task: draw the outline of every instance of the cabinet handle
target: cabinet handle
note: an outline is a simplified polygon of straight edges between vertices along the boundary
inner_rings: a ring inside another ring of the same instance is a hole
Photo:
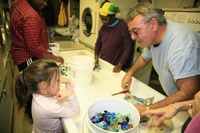
[[[3,90],[3,93],[6,97],[6,101],[7,99],[7,95],[6,90]]]

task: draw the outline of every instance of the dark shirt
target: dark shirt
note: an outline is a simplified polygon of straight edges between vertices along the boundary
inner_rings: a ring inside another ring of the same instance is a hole
[[[128,28],[126,22],[120,19],[119,18],[119,22],[116,25],[112,27],[108,27],[103,25],[102,26],[99,31],[99,35],[97,39],[97,41],[95,45],[95,55],[99,55],[100,58],[114,65],[116,65],[119,63],[121,63],[123,65],[122,70],[124,70],[130,67],[130,61],[133,48],[132,41],[128,31]]]
[[[11,37],[12,43],[10,49],[11,54],[15,65],[18,65],[26,61],[30,58],[34,57],[39,58],[43,58],[43,54],[49,54],[51,53],[47,51],[49,47],[48,42],[48,36],[45,21],[41,13],[42,12],[38,12],[31,7],[27,0],[18,0],[13,2],[11,8],[10,7],[11,23]]]

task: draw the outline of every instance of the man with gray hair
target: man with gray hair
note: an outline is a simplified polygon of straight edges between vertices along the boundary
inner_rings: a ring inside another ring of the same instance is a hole
[[[195,94],[199,91],[200,85],[200,34],[192,28],[176,23],[167,20],[164,16],[162,11],[149,3],[139,3],[129,12],[126,19],[130,34],[132,39],[137,41],[144,49],[143,49],[142,53],[136,61],[131,68],[122,79],[122,89],[130,89],[132,77],[135,73],[142,69],[151,61],[152,61],[153,66],[158,74],[161,85],[168,97],[147,107],[143,105],[135,104],[140,113],[148,109],[154,109],[168,105],[176,102],[188,100],[193,99]],[[140,116],[143,118],[146,116]]]

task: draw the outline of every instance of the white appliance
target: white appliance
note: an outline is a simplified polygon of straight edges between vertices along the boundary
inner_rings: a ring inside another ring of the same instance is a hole
[[[138,2],[152,3],[154,5],[158,8],[162,9],[165,8],[184,8],[184,7],[186,8],[193,7],[195,0],[138,0]]]
[[[200,8],[163,8],[164,14],[167,19],[172,21],[186,25],[191,27],[200,32]]]
[[[193,7],[195,0],[150,0],[152,4],[153,4],[157,7],[161,9],[166,8],[179,8],[188,7],[186,8],[191,7],[189,8]]]
[[[80,32],[79,39],[80,43],[81,43],[93,49],[94,49],[95,43],[98,36],[98,32],[102,24],[100,19],[99,16],[99,8],[104,0],[80,0],[80,28],[79,26]],[[137,3],[137,0],[111,0],[109,1],[120,7],[121,12],[120,13],[120,16],[116,16],[124,19],[130,8],[134,7]]]

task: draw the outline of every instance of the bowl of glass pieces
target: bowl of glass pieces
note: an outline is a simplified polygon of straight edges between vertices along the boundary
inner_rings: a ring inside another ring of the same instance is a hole
[[[130,133],[136,133],[138,129],[139,125],[140,117],[138,110],[131,104],[125,100],[121,99],[113,98],[102,98],[92,103],[89,107],[87,113],[86,122],[88,127],[91,132],[96,133],[113,133],[117,132]]]

